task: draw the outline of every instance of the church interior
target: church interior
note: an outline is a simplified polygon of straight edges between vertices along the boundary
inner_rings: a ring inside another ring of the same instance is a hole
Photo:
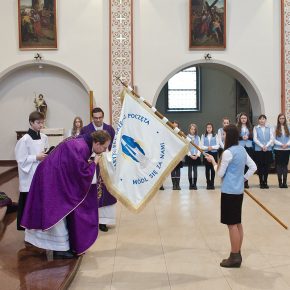
[[[257,173],[249,178],[249,191],[257,198],[257,202],[244,193],[242,221],[245,230],[242,252],[243,261],[240,268],[222,268],[219,262],[231,252],[227,228],[220,223],[220,197],[222,180],[216,175],[214,190],[208,188],[203,162],[197,166],[197,190],[190,187],[186,162],[180,170],[180,189],[173,188],[170,172],[164,179],[160,189],[142,211],[133,214],[120,200],[116,204],[116,222],[105,231],[99,230],[97,239],[85,253],[73,259],[55,259],[51,252],[26,244],[24,231],[17,230],[17,208],[20,180],[14,146],[29,130],[29,114],[36,110],[44,114],[44,127],[40,132],[47,135],[50,146],[56,146],[71,136],[75,118],[79,116],[84,127],[94,121],[93,107],[102,107],[104,122],[117,129],[122,107],[120,93],[127,85],[139,96],[143,98],[169,122],[178,122],[180,130],[188,135],[190,123],[196,124],[199,136],[204,135],[209,121],[217,133],[225,117],[234,125],[243,111],[253,126],[257,126],[259,116],[265,115],[270,128],[275,128],[280,112],[290,121],[290,0],[146,0],[91,0],[87,1],[27,0],[14,0],[1,3],[4,12],[0,20],[3,28],[0,33],[2,41],[0,57],[0,124],[2,135],[0,146],[0,193],[5,193],[11,202],[2,206],[0,194],[0,269],[1,289],[110,289],[115,290],[184,289],[290,289],[290,233],[289,189],[279,187],[275,164],[270,165],[267,191],[262,187]],[[193,88],[184,84],[188,76],[194,78]],[[188,90],[192,93],[189,99],[183,97]]]

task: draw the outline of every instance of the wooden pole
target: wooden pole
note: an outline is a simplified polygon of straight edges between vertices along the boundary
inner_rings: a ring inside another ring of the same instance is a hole
[[[93,109],[93,92],[91,89],[89,92],[90,104],[89,102],[90,108],[90,122],[92,122],[92,114],[91,113]]]
[[[248,190],[244,189],[244,192],[249,196],[263,209],[273,218],[282,226],[286,229],[288,229],[288,227],[280,220],[269,210],[255,197]],[[204,150],[203,150],[198,146],[191,141],[190,142],[191,146],[192,145],[203,154],[204,154]],[[156,110],[155,113],[160,119],[163,119],[164,117],[161,113]],[[133,89],[130,89],[130,92],[136,97],[142,99],[137,93],[135,93]],[[116,77],[121,83],[123,86],[129,89],[128,85],[121,81],[122,80],[118,77]],[[188,137],[181,131],[179,131],[178,134],[179,135],[186,139]],[[166,122],[166,123],[170,128],[174,129],[174,128],[173,124],[169,121]],[[145,100],[142,101],[150,108],[152,108],[152,105],[150,104]]]
[[[250,197],[261,207],[272,217],[282,226],[286,229],[288,229],[288,226],[286,225],[271,212],[258,200],[246,189],[244,189],[244,192]]]

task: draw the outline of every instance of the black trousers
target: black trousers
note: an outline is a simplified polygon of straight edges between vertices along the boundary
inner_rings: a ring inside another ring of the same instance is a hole
[[[25,230],[24,228],[20,226],[22,217],[24,210],[28,193],[29,192],[20,192],[19,200],[18,203],[17,220],[17,230]]]

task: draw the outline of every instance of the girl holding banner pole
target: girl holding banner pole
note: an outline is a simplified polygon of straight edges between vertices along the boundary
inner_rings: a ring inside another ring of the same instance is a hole
[[[243,227],[241,221],[242,208],[244,185],[244,181],[248,179],[251,175],[253,175],[257,168],[254,162],[243,147],[239,145],[239,129],[234,125],[230,124],[224,129],[225,135],[225,150],[222,155],[218,166],[212,155],[206,154],[207,161],[212,163],[218,175],[222,178],[221,191],[221,223],[226,224],[228,227],[231,246],[231,252],[229,257],[223,260],[220,264],[221,267],[234,268],[239,268],[242,262],[241,249],[243,238]],[[248,165],[248,170],[244,176],[244,171],[245,165]]]

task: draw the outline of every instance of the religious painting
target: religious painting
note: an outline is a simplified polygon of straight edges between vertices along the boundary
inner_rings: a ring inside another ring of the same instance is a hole
[[[57,49],[57,38],[56,15],[56,0],[18,0],[18,14],[19,36],[19,48],[22,50],[28,50],[51,49]]]
[[[190,10],[189,37],[189,50],[222,50],[226,48],[226,0],[189,0],[190,6]]]

